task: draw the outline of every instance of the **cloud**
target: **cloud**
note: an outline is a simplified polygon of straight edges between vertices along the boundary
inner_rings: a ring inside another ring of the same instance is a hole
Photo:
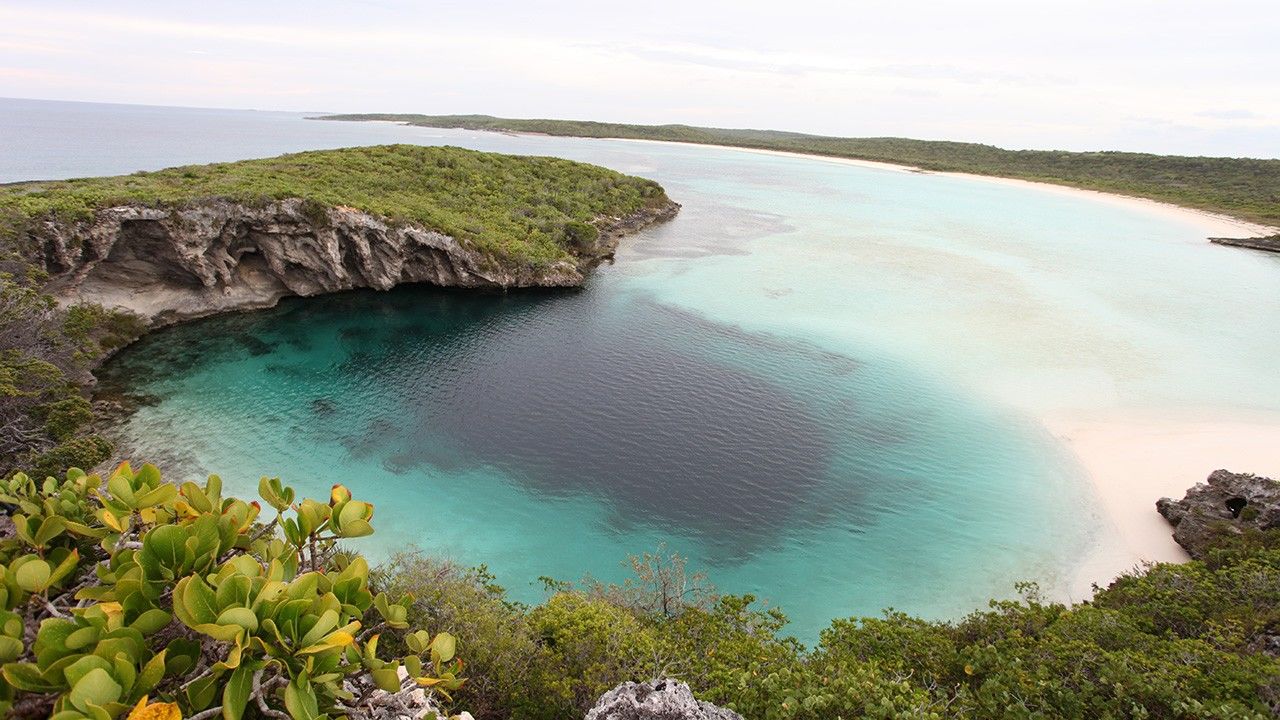
[[[159,0],[121,0],[108,10],[89,0],[61,0],[56,3],[2,4],[0,12],[0,95],[202,106],[494,114],[785,129],[839,135],[912,135],[1027,147],[1090,148],[1127,146],[1186,152],[1239,151],[1239,140],[1224,144],[1225,130],[1280,128],[1280,99],[1273,82],[1280,73],[1280,46],[1267,42],[1266,20],[1280,17],[1271,0],[1221,0],[1220,4],[1172,3],[1156,13],[1096,0],[1035,6],[998,0],[939,3],[922,0],[868,0],[857,5],[829,0],[789,0],[786,8],[754,0],[662,0],[604,9],[590,0],[537,4],[516,0],[380,0],[359,5],[321,0],[224,0],[213,13]],[[1224,129],[1224,133],[1140,132],[1141,127]]]
[[[1215,119],[1228,120],[1252,120],[1263,119],[1263,117],[1257,113],[1246,109],[1225,109],[1223,110],[1207,110],[1196,113],[1197,116]]]

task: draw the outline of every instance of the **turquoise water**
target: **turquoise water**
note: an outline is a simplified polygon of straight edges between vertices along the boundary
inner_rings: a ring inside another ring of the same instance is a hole
[[[1060,592],[1085,553],[1110,537],[1079,467],[1036,419],[1064,412],[1280,412],[1280,380],[1273,367],[1280,345],[1280,258],[1207,245],[1199,228],[1165,215],[1022,187],[714,148],[505,135],[307,121],[296,115],[0,101],[0,179],[101,174],[310,148],[396,141],[571,157],[654,178],[685,206],[677,220],[624,241],[615,264],[600,268],[582,292],[472,295],[418,287],[289,301],[270,311],[217,318],[157,333],[120,355],[103,378],[148,400],[121,431],[140,457],[160,459],[172,476],[219,472],[235,490],[251,492],[261,474],[278,474],[307,493],[323,494],[336,481],[377,504],[376,535],[362,542],[375,555],[411,545],[470,564],[486,563],[518,599],[538,601],[537,576],[622,578],[625,556],[663,543],[689,556],[725,592],[752,592],[789,612],[794,633],[811,641],[830,618],[896,608],[936,617],[956,616],[1028,579]]]

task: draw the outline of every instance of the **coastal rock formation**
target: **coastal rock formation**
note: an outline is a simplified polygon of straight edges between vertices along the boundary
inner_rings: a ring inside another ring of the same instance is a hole
[[[471,249],[453,237],[417,225],[400,224],[349,207],[326,207],[294,198],[254,206],[211,198],[176,207],[118,206],[99,210],[89,219],[70,223],[46,218],[28,231],[39,247],[44,265],[52,277],[48,290],[65,302],[86,301],[132,310],[155,327],[232,310],[269,307],[285,296],[308,296],[358,288],[388,289],[398,284],[419,282],[448,287],[505,289],[527,287],[570,287],[582,284],[585,271],[612,255],[620,238],[650,224],[672,218],[680,206],[672,202],[623,217],[596,218],[597,240],[574,251],[574,257],[543,267],[506,265]]]
[[[1280,528],[1280,482],[1251,474],[1239,474],[1217,469],[1208,478],[1207,483],[1199,483],[1188,491],[1182,500],[1163,498],[1156,503],[1158,511],[1175,527],[1174,538],[1194,558],[1201,559],[1214,534],[1220,532],[1243,533],[1246,528],[1262,530]]]
[[[1280,253],[1280,234],[1267,237],[1241,238],[1209,238],[1210,242],[1222,245],[1247,248],[1264,251]]]
[[[744,720],[739,714],[696,699],[687,684],[669,679],[661,679],[644,683],[626,682],[605,693],[586,716],[586,720]]]

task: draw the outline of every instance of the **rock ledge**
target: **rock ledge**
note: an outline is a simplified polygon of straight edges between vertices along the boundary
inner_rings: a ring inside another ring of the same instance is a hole
[[[599,217],[594,223],[599,235],[592,243],[575,249],[571,257],[544,267],[498,261],[449,236],[417,225],[399,223],[349,207],[326,207],[294,198],[253,205],[208,197],[179,206],[159,207],[131,204],[100,209],[89,219],[71,222],[45,218],[28,231],[51,278],[48,289],[63,302],[88,301],[131,310],[156,327],[229,311],[270,307],[283,297],[315,295],[359,288],[389,289],[403,283],[430,283],[438,286],[489,289],[579,286],[588,270],[611,256],[621,237],[673,217],[680,207],[674,202],[621,217]]]
[[[1223,532],[1242,534],[1246,528],[1261,530],[1280,528],[1280,482],[1251,474],[1239,474],[1219,469],[1208,476],[1207,483],[1199,483],[1188,491],[1183,499],[1162,498],[1156,503],[1157,509],[1175,528],[1174,538],[1193,558],[1203,559],[1206,548],[1215,534]]]

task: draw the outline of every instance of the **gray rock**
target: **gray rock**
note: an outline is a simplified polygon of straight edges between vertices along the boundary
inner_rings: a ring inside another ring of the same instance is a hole
[[[1274,236],[1243,238],[1209,238],[1211,243],[1230,246],[1246,248],[1270,252],[1280,253],[1280,235],[1272,235]]]
[[[91,219],[70,222],[51,218],[34,224],[28,233],[51,277],[48,290],[65,302],[89,301],[133,311],[155,327],[228,311],[269,307],[285,296],[307,296],[360,288],[385,290],[402,283],[429,283],[439,286],[473,288],[570,287],[580,285],[589,269],[612,255],[620,238],[649,224],[672,218],[680,206],[674,203],[625,216],[596,218],[598,238],[593,245],[576,249],[573,257],[542,268],[498,262],[450,236],[417,225],[401,224],[348,207],[322,207],[294,198],[257,205],[210,198],[175,207],[119,206],[98,210]]]
[[[744,720],[739,714],[696,699],[687,684],[670,679],[661,679],[644,683],[626,682],[605,693],[586,716],[586,720]]]
[[[1241,534],[1248,528],[1263,530],[1280,528],[1280,483],[1268,478],[1247,474],[1239,474],[1217,469],[1208,478],[1206,483],[1199,483],[1188,491],[1182,500],[1163,498],[1156,502],[1157,509],[1174,527],[1174,538],[1193,558],[1202,559],[1214,535],[1221,532]]]

